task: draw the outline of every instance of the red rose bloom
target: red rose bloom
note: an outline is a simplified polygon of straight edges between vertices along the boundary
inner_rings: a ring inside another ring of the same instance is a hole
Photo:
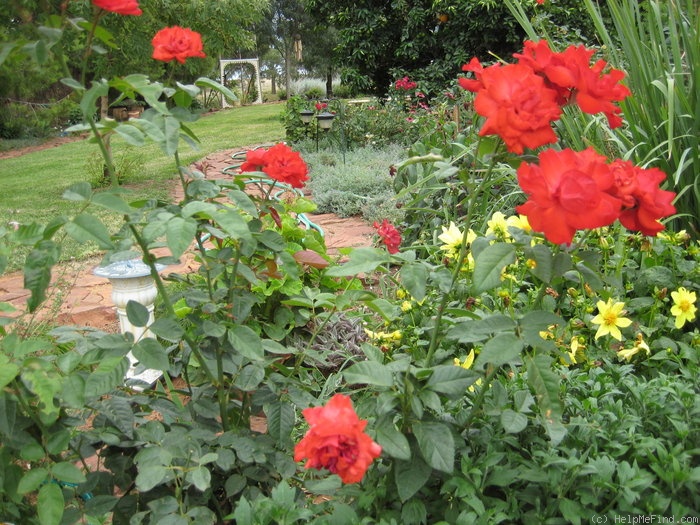
[[[462,66],[462,70],[468,72],[473,72],[475,76],[475,79],[471,79],[463,77],[458,78],[459,85],[464,89],[471,92],[477,92],[484,87],[481,80],[481,76],[484,70],[484,68],[477,57],[473,57],[469,63]]]
[[[142,14],[142,11],[139,7],[138,0],[92,0],[93,5],[103,10],[123,15],[131,15],[138,16]]]
[[[520,64],[526,65],[545,78],[551,87],[557,91],[558,101],[561,105],[575,102],[584,113],[593,114],[601,112],[605,114],[611,128],[620,126],[622,121],[619,115],[622,111],[613,102],[622,100],[631,93],[627,87],[619,83],[625,76],[621,70],[613,69],[605,73],[608,63],[600,59],[591,67],[590,60],[595,50],[586,49],[583,45],[568,47],[564,52],[554,53],[545,39],[536,42],[526,40],[522,54],[513,54]]]
[[[373,226],[377,231],[387,249],[390,254],[398,253],[401,242],[401,236],[397,229],[385,218],[382,223],[374,222]]]
[[[305,467],[319,469],[324,468],[339,476],[344,483],[357,483],[362,479],[371,462],[381,454],[381,447],[370,438],[364,431],[367,421],[359,419],[353,408],[350,398],[341,394],[336,394],[325,406],[304,409],[303,415],[310,427],[303,439],[295,446],[294,461],[307,460]]]
[[[549,241],[559,244],[570,244],[577,229],[592,229],[612,224],[619,217],[621,206],[621,200],[610,193],[613,186],[613,178],[605,157],[589,148],[581,152],[566,149],[562,151],[548,150],[541,152],[539,156],[539,164],[522,163],[517,172],[519,184],[528,197],[528,201],[516,208],[517,213],[527,216],[533,230],[542,232]]]
[[[264,161],[267,150],[260,148],[256,149],[246,151],[246,160],[240,167],[241,172],[248,172],[263,171],[265,161]]]
[[[621,199],[623,208],[619,218],[620,222],[628,229],[640,232],[646,235],[654,236],[665,228],[658,220],[673,214],[677,211],[672,203],[676,193],[660,189],[659,185],[666,177],[665,173],[656,168],[647,169],[639,168],[629,161],[617,160],[610,165],[614,181],[613,194]]]
[[[263,170],[270,178],[287,184],[295,188],[301,188],[308,179],[308,168],[306,164],[299,153],[294,151],[288,146],[282,143],[278,143],[267,151],[264,157],[264,163]]]
[[[546,87],[544,79],[536,74],[528,67],[516,63],[501,67],[497,65],[483,69],[478,77],[484,86],[477,92],[474,104],[475,110],[487,119],[479,133],[481,136],[495,134],[503,138],[508,150],[517,154],[522,154],[525,148],[535,148],[545,144],[556,142],[557,138],[551,126],[551,122],[558,119],[562,111],[557,102],[557,93]]]
[[[164,28],[157,33],[152,40],[153,49],[154,47],[152,58],[166,62],[176,60],[181,63],[185,62],[186,58],[191,57],[207,57],[203,51],[203,46],[200,34],[190,29],[176,26],[168,28]]]

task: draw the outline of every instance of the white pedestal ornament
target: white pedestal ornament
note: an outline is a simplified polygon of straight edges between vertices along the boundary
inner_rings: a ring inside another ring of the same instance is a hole
[[[150,267],[138,259],[116,262],[104,267],[95,267],[94,275],[108,279],[112,285],[112,299],[116,307],[121,333],[131,333],[135,341],[154,336],[147,328],[154,320],[154,303],[157,296],[157,289],[150,273]],[[150,369],[141,370],[137,374],[138,361],[130,351],[128,355],[131,365],[126,375],[126,379],[135,379],[153,385],[162,375],[162,371]],[[146,307],[149,313],[149,321],[146,327],[139,327],[132,325],[127,316],[126,307],[129,301],[135,301]],[[157,271],[163,270],[166,265],[156,264]]]

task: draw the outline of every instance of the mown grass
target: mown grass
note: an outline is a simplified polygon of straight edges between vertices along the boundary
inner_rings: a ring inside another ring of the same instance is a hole
[[[75,203],[61,199],[64,191],[74,183],[93,179],[99,151],[96,144],[87,139],[31,153],[16,158],[0,159],[0,183],[3,189],[0,201],[0,222],[4,225],[12,221],[27,224],[34,222],[45,224],[58,215],[69,215],[74,211]],[[268,104],[233,108],[206,115],[190,126],[200,141],[197,151],[182,142],[180,158],[182,164],[188,165],[216,151],[278,141],[284,139],[284,130],[279,117],[285,106],[278,104]],[[112,145],[116,161],[129,165],[125,188],[137,198],[167,198],[177,173],[174,159],[163,154],[157,145],[151,144],[140,147],[127,146],[124,142],[114,138]],[[63,248],[62,259],[80,259],[97,254],[96,246],[80,245],[67,241]],[[9,269],[19,269],[23,263],[24,253],[19,249],[10,259]],[[119,217],[106,214],[100,217],[116,228],[120,221]]]

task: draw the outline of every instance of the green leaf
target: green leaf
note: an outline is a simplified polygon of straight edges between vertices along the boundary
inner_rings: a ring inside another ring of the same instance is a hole
[[[102,222],[95,216],[88,214],[80,214],[71,221],[66,224],[64,228],[68,234],[77,241],[81,243],[93,241],[97,243],[100,249],[109,250],[114,250],[115,247],[111,241],[109,232]]]
[[[209,88],[215,90],[219,92],[230,102],[234,102],[238,100],[237,96],[229,89],[220,83],[208,78],[204,77],[199,77],[195,82],[196,86]]]
[[[472,384],[476,382],[480,375],[473,371],[465,369],[459,366],[451,365],[443,365],[432,368],[432,374],[427,381],[426,387],[436,392],[445,394],[451,396],[462,396]]]
[[[425,485],[433,471],[432,467],[429,465],[418,456],[409,461],[396,461],[394,465],[394,478],[399,496],[402,502],[406,501],[414,495]]]
[[[232,345],[235,351],[251,360],[255,361],[264,359],[264,350],[262,342],[259,335],[249,327],[240,325],[236,325],[228,329],[227,335],[229,343]]]
[[[80,182],[72,185],[67,189],[63,193],[62,197],[67,200],[76,201],[80,202],[89,201],[92,195],[92,189],[91,185],[87,182]]]
[[[24,288],[30,290],[31,294],[27,304],[29,311],[32,312],[42,303],[46,296],[45,294],[51,279],[51,271],[52,267],[58,260],[60,251],[58,245],[54,242],[47,239],[36,244],[34,248],[28,255],[25,261],[24,272]]]
[[[486,364],[491,364],[496,367],[507,363],[519,361],[524,344],[522,340],[513,334],[499,334],[487,341],[475,361],[475,368],[483,369]]]
[[[129,144],[133,146],[141,146],[145,144],[145,136],[143,132],[137,127],[129,123],[121,123],[114,128],[115,132],[125,140]]]
[[[553,276],[553,257],[551,249],[547,244],[537,244],[525,250],[525,256],[535,261],[534,267],[530,269],[530,272],[545,283],[550,283]]]
[[[265,407],[264,409],[267,421],[268,434],[274,438],[278,444],[283,445],[290,441],[295,419],[294,409],[291,404],[280,401],[277,401]]]
[[[24,472],[17,486],[16,490],[18,494],[27,494],[35,490],[40,486],[48,479],[49,473],[47,469],[42,467],[37,467],[24,471]]]
[[[99,405],[97,410],[109,419],[115,427],[124,433],[128,437],[132,439],[135,425],[135,417],[129,399],[121,396],[113,395],[103,399]]]
[[[188,472],[187,480],[191,481],[194,485],[200,492],[204,492],[210,487],[211,483],[211,473],[207,467],[203,466],[199,466]]]
[[[475,292],[480,293],[500,285],[502,271],[508,264],[512,264],[515,260],[515,247],[509,243],[496,243],[485,248],[475,257],[473,279]]]
[[[411,427],[417,440],[419,448],[424,459],[431,467],[442,472],[451,473],[454,467],[455,446],[453,436],[449,427],[443,423],[418,421]]]
[[[59,525],[63,516],[65,502],[62,491],[58,484],[53,483],[49,483],[42,486],[39,491],[36,507],[40,525]]]
[[[117,212],[121,214],[128,214],[133,212],[135,210],[129,204],[116,194],[107,191],[93,194],[91,202],[106,209]]]
[[[251,363],[243,367],[234,381],[234,385],[240,390],[246,392],[252,392],[256,390],[265,378],[265,370],[256,363],[254,364]]]
[[[170,342],[177,342],[181,339],[185,332],[182,326],[178,322],[171,318],[162,317],[157,319],[150,325],[149,330],[158,337]]]
[[[376,438],[377,442],[382,448],[382,452],[394,458],[406,461],[411,459],[411,452],[408,440],[396,427],[393,421],[386,419],[376,426]]]
[[[144,338],[137,343],[133,349],[133,355],[142,365],[149,369],[153,369],[163,371],[169,370],[169,359],[165,348],[154,338]]]
[[[365,384],[383,387],[389,387],[393,386],[393,375],[389,369],[381,363],[366,361],[362,361],[355,364],[343,371],[343,375],[346,381],[350,384]]]
[[[150,319],[150,313],[147,307],[137,301],[129,300],[126,306],[126,312],[129,322],[136,327],[143,327],[147,326]]]
[[[517,434],[527,427],[527,417],[523,414],[514,411],[510,409],[505,409],[501,414],[500,418],[502,426],[507,433]]]
[[[76,484],[84,483],[86,480],[84,473],[77,467],[73,464],[69,462],[60,462],[52,466],[51,471],[52,476],[56,479],[64,482]]]
[[[424,264],[417,262],[404,265],[399,272],[399,276],[402,286],[408,291],[412,298],[419,302],[425,298],[428,278],[428,270]]]
[[[197,230],[197,223],[195,220],[174,216],[167,222],[166,229],[166,240],[173,257],[178,258],[188,249],[195,237]]]
[[[83,94],[80,101],[80,105],[85,122],[89,122],[97,110],[98,105],[97,103],[100,97],[108,96],[109,86],[105,81],[93,81],[93,85]]]
[[[534,357],[527,356],[525,360],[527,375],[527,381],[533,388],[543,423],[553,445],[555,446],[562,440],[566,433],[566,429],[561,422],[561,416],[563,412],[563,407],[559,395],[560,376],[551,369],[552,358],[545,355],[538,355]]]
[[[386,251],[373,248],[363,247],[352,249],[347,262],[331,267],[326,270],[327,275],[335,277],[343,277],[352,276],[363,273],[371,273],[380,266],[390,262],[390,256]]]
[[[150,465],[146,467],[140,467],[137,475],[135,481],[137,489],[142,492],[148,492],[160,484],[166,482],[169,478],[169,471],[166,467],[159,465]]]
[[[218,209],[212,218],[219,226],[223,231],[235,239],[249,240],[252,238],[248,224],[237,210],[227,208]]]
[[[20,368],[15,364],[10,362],[9,357],[3,353],[0,353],[0,391],[11,382],[20,372]]]

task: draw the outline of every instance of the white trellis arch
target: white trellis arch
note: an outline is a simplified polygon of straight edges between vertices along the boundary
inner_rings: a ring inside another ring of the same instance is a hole
[[[225,85],[225,80],[224,71],[227,64],[239,64],[246,63],[253,66],[255,73],[257,93],[257,97],[254,103],[259,104],[263,103],[260,77],[259,62],[258,58],[253,58],[249,59],[220,59],[220,76],[221,84]],[[222,108],[231,107],[222,95]]]

